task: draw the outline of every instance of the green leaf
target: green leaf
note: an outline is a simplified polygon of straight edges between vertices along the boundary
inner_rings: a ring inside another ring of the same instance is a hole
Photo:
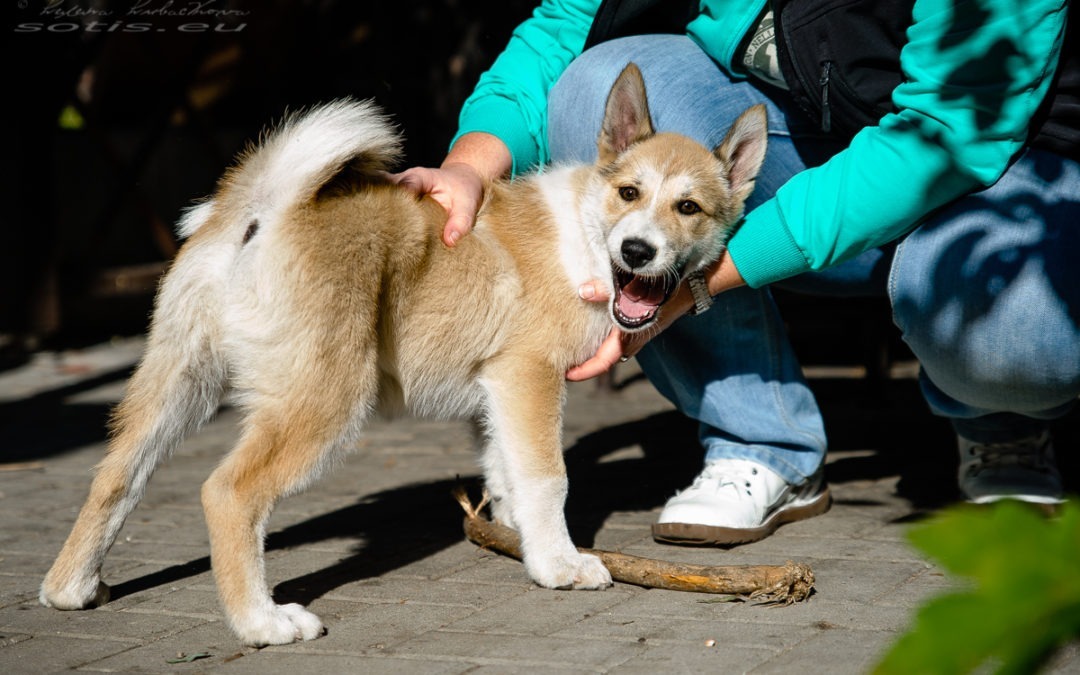
[[[1080,506],[1074,501],[1065,505],[1056,518],[1046,518],[1027,506],[1008,501],[989,507],[953,507],[908,533],[912,543],[951,573],[972,580],[971,589],[950,593],[928,601],[919,611],[912,629],[901,637],[876,668],[877,673],[967,673],[985,664],[992,664],[999,673],[1029,673],[1058,648],[1080,635]]]

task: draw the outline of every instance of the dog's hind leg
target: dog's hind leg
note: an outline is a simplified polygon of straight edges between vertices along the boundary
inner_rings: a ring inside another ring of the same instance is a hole
[[[521,536],[524,565],[531,578],[543,587],[554,588],[600,589],[612,584],[611,576],[597,557],[579,552],[571,541],[566,523],[564,509],[568,485],[561,441],[561,411],[565,386],[559,373],[541,361],[531,362],[511,357],[491,366],[484,375],[483,382],[488,395],[486,425],[491,439],[485,459],[485,468],[495,468],[497,473],[489,477],[504,490],[512,520]],[[491,453],[498,453],[498,462],[491,457]]]
[[[145,357],[128,384],[128,392],[114,414],[112,421],[113,432],[105,457],[98,465],[89,495],[61,551],[42,584],[39,600],[45,605],[67,610],[91,607],[109,601],[109,588],[99,580],[102,563],[127,517],[141,499],[148,481],[158,463],[174,449],[188,432],[201,425],[215,413],[224,389],[224,369],[205,340],[182,345],[173,334],[168,339],[152,340]],[[185,343],[193,334],[186,333]]]
[[[243,642],[255,646],[315,639],[325,632],[319,618],[298,604],[276,605],[267,589],[263,549],[265,530],[272,508],[281,497],[304,489],[351,439],[351,432],[368,413],[364,408],[348,412],[343,406],[352,401],[370,399],[348,396],[340,388],[329,386],[319,390],[321,384],[309,378],[308,382],[294,382],[297,394],[266,404],[255,404],[239,443],[203,485],[202,500],[210,538],[212,567],[228,622]]]

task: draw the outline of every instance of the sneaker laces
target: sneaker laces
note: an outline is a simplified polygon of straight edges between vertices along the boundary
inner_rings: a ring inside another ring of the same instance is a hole
[[[1019,440],[993,443],[972,443],[967,449],[970,459],[969,474],[976,477],[982,470],[1011,466],[1028,469],[1041,473],[1050,473],[1056,470],[1052,462],[1051,435],[1045,431],[1040,434]]]
[[[726,488],[730,488],[740,499],[745,495],[752,496],[753,485],[759,473],[758,468],[748,463],[743,465],[732,465],[725,463],[713,463],[708,465],[694,480],[692,484],[684,490],[678,492],[676,496],[684,495],[688,493],[709,490],[717,494]]]

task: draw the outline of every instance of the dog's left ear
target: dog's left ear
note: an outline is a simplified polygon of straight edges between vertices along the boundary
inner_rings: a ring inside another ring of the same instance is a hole
[[[609,93],[606,105],[605,114],[598,140],[599,162],[606,165],[632,145],[654,134],[647,102],[644,81],[639,69],[634,63],[629,63],[620,74]]]
[[[719,146],[712,152],[723,163],[728,172],[729,182],[734,196],[743,201],[750,195],[754,187],[754,182],[763,162],[767,145],[767,117],[765,105],[758,104],[745,111],[734,123]]]

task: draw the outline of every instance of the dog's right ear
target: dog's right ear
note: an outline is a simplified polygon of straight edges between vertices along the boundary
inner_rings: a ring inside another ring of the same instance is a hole
[[[765,105],[757,104],[747,110],[736,120],[719,146],[714,150],[714,154],[724,165],[728,172],[729,183],[733,194],[739,201],[745,201],[753,190],[756,177],[763,163],[767,146],[767,115]]]
[[[601,165],[609,163],[633,144],[654,134],[646,97],[645,85],[640,71],[634,63],[629,63],[620,74],[609,93],[606,104],[605,114],[598,140],[598,154]]]

